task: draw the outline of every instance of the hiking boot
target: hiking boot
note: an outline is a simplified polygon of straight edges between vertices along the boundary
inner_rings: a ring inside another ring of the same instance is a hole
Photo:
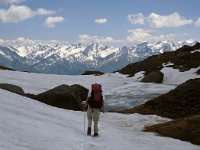
[[[91,127],[89,127],[88,126],[87,135],[91,135]]]
[[[94,135],[94,137],[99,136],[98,133],[94,133],[93,137]]]

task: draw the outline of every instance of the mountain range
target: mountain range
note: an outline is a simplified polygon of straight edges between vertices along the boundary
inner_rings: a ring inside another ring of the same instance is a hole
[[[42,43],[31,45],[0,45],[0,65],[12,68],[16,70],[40,73],[63,74],[80,74],[87,70],[98,70],[104,72],[112,72],[122,68],[131,63],[143,60],[148,57],[153,55],[157,55],[164,52],[173,51],[185,45],[194,45],[197,41],[188,40],[176,43],[169,41],[160,41],[156,43],[152,44],[147,42],[143,42],[138,44],[134,46],[125,46],[118,48],[114,47],[104,46],[100,44],[93,43],[83,44],[82,43],[65,45],[61,44],[51,45],[53,44],[40,44]]]

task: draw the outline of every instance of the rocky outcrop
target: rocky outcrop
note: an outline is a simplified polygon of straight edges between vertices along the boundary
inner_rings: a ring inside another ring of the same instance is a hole
[[[86,71],[80,75],[94,75],[99,76],[105,74],[103,72],[97,71]]]
[[[184,46],[176,51],[166,52],[162,54],[149,57],[143,61],[130,64],[118,71],[119,72],[123,74],[127,74],[131,76],[134,76],[137,72],[144,71],[145,71],[145,75],[147,75],[152,72],[161,70],[163,68],[163,64],[168,64],[169,62],[173,65],[167,66],[175,69],[179,69],[181,71],[186,71],[192,68],[196,68],[200,66],[200,53],[199,51],[193,52],[195,50],[199,50],[200,48],[200,43],[197,43],[193,46]]]
[[[13,69],[3,66],[0,65],[0,70],[8,70],[15,71]]]
[[[146,127],[144,131],[151,132],[155,132],[161,135],[170,137],[182,140],[191,142],[194,144],[198,144],[200,145],[200,114],[200,78],[196,78],[198,79],[192,79],[187,81],[179,86],[173,90],[165,94],[147,102],[146,103],[139,106],[134,107],[134,108],[121,111],[119,112],[124,113],[138,113],[146,115],[156,115],[171,118],[176,120],[160,124],[158,124]]]
[[[172,121],[160,124],[158,124],[146,127],[144,131],[151,132],[155,132],[161,135],[170,137],[178,139],[185,141],[188,141],[194,144],[196,144],[200,145],[200,115],[195,115],[197,116],[193,116],[186,118],[179,119]]]
[[[0,83],[0,88],[11,92],[14,93],[21,95],[24,95],[24,92],[22,88],[18,86],[10,84],[4,83]]]
[[[62,84],[64,85],[61,85],[38,95],[26,94],[26,96],[39,101],[47,104],[53,106],[60,108],[68,109],[73,110],[82,110],[82,104],[81,100],[85,100],[87,96],[88,92],[89,91],[85,88],[79,85],[71,85],[73,86],[66,85]]]
[[[122,113],[138,113],[148,115],[156,115],[164,117],[173,118],[173,119],[186,117],[194,115],[200,115],[200,78],[196,78],[198,79],[192,79],[178,86],[178,87],[171,91],[152,100],[148,101],[145,103],[139,106],[137,106],[131,109],[128,109],[120,111]]]
[[[151,72],[141,80],[141,82],[154,83],[162,83],[164,75],[161,71],[157,71],[155,72]]]

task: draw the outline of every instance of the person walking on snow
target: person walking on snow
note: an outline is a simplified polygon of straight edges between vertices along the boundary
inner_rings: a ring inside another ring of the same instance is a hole
[[[100,112],[104,112],[104,98],[102,92],[102,88],[101,84],[98,84],[96,83],[91,85],[91,90],[89,91],[88,96],[86,100],[87,114],[88,124],[87,135],[91,135],[92,123],[92,119],[94,122],[94,135],[92,136],[96,136],[100,135],[98,133],[98,124]]]

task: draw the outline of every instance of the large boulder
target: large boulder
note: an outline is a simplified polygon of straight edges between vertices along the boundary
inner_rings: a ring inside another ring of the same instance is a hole
[[[162,83],[164,75],[163,74],[161,71],[157,71],[155,72],[151,72],[141,80],[141,82],[154,83]]]
[[[20,95],[24,95],[24,92],[22,88],[18,86],[10,84],[4,83],[0,83],[0,88],[6,90]]]
[[[78,93],[72,87],[62,84],[64,85],[61,85],[45,92],[34,96],[32,94],[30,97],[45,103],[52,106],[57,106],[55,107],[61,108],[73,110],[82,110],[81,99]]]
[[[195,78],[197,79],[192,79],[187,81],[179,86],[173,90],[152,100],[148,101],[145,103],[139,106],[137,106],[131,109],[128,109],[120,111],[122,113],[138,113],[148,115],[157,115],[170,118],[174,118],[173,119],[186,117],[194,115],[200,115],[200,78]]]
[[[197,116],[193,116],[186,118],[179,119],[172,121],[168,122],[154,125],[146,127],[145,130],[145,131],[150,132],[155,132],[161,135],[170,137],[178,139],[185,141],[188,141],[194,144],[196,144],[200,145],[200,115],[195,115]]]
[[[77,95],[78,94],[81,100],[81,101],[85,101],[88,95],[89,90],[86,88],[78,84],[73,84],[75,85],[70,86],[74,91]]]

